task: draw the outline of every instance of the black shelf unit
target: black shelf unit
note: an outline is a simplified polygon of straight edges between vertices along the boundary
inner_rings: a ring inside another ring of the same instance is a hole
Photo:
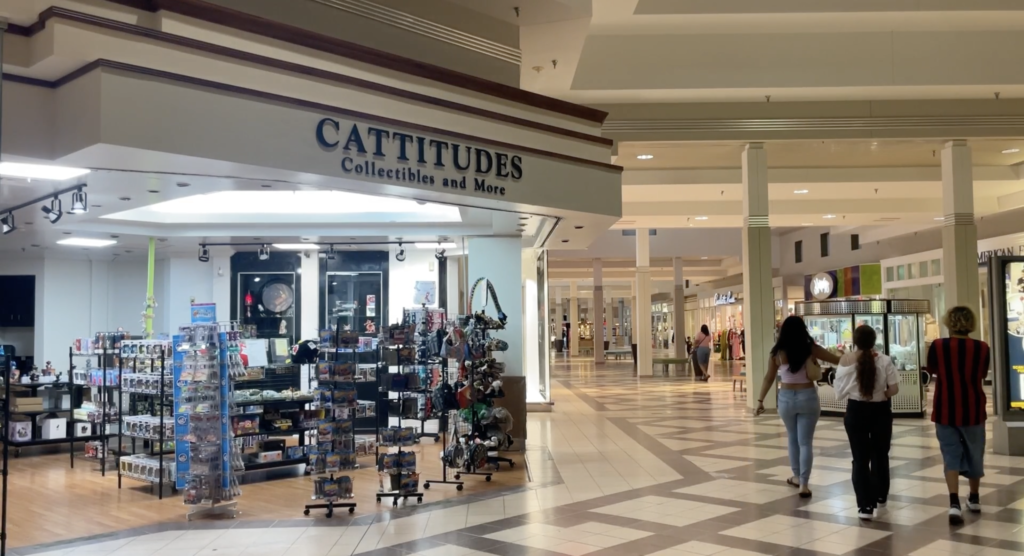
[[[238,410],[231,415],[232,419],[246,415],[259,416],[261,420],[260,431],[237,434],[233,434],[233,438],[252,438],[278,436],[293,436],[297,434],[300,447],[307,445],[307,433],[315,428],[301,427],[301,414],[314,399],[308,398],[297,400],[241,400],[236,396],[233,401]],[[263,378],[255,379],[233,379],[233,386],[235,394],[240,390],[281,391],[290,390],[299,391],[301,386],[301,366],[296,364],[265,365]],[[244,462],[244,472],[262,471],[298,465],[308,464],[308,458],[302,457],[270,462]],[[264,428],[270,424],[264,420],[268,409],[279,412],[282,418],[291,418],[293,426],[289,429],[277,430]],[[258,407],[261,411],[246,411],[246,409]],[[292,412],[296,416],[288,416]]]
[[[171,455],[173,460],[174,449],[165,450],[164,446],[166,442],[174,440],[173,433],[169,439],[163,432],[168,419],[173,423],[173,387],[168,388],[167,378],[173,379],[171,361],[162,353],[159,357],[149,356],[133,356],[131,362],[131,374],[150,374],[158,376],[160,384],[159,391],[154,393],[137,391],[125,387],[124,375],[125,359],[120,359],[118,367],[119,375],[118,382],[121,388],[122,404],[119,414],[118,441],[113,453],[117,457],[118,481],[118,489],[122,488],[122,481],[124,477],[134,480],[148,483],[157,487],[158,500],[163,498],[164,484],[165,455]],[[159,478],[154,481],[122,473],[121,456],[138,454],[137,447],[137,440],[142,440],[144,450],[149,447],[145,454],[158,457]],[[159,417],[159,432],[156,438],[133,434],[125,434],[126,426],[125,417],[148,415]],[[135,409],[139,403],[146,405],[146,413],[135,414]],[[131,451],[124,451],[124,437],[131,438]],[[140,361],[142,370],[149,366],[149,372],[140,373]],[[170,481],[172,492],[176,490],[174,481]],[[159,367],[159,373],[152,372],[155,365]]]
[[[461,492],[464,488],[464,482],[456,479],[462,478],[458,475],[454,475],[454,480],[449,479],[449,470],[447,465],[442,461],[442,478],[438,480],[425,480],[423,486],[425,490],[429,490],[431,484],[449,484],[456,485],[456,490]],[[446,449],[448,445],[448,429],[450,421],[450,411],[443,411],[438,418],[442,450]],[[435,388],[439,388],[443,384],[449,383],[450,379],[448,371],[449,360],[446,356],[441,363],[442,368],[441,375],[441,380]]]
[[[411,497],[417,498],[417,503],[422,503],[424,493],[418,490],[411,492],[402,492],[401,487],[401,476],[405,474],[401,467],[401,459],[404,447],[398,442],[393,446],[382,446],[380,428],[378,428],[377,443],[377,451],[378,473],[385,470],[380,467],[381,457],[381,448],[389,449],[394,447],[398,448],[397,454],[398,466],[399,488],[390,492],[378,491],[376,498],[377,503],[381,503],[382,498],[389,497],[393,499],[392,507],[397,507],[400,499],[407,501]],[[378,369],[378,383],[385,383],[380,375],[381,371],[390,373],[392,365],[397,368],[398,374],[402,374],[405,368],[415,367],[415,356],[413,363],[403,363],[399,353],[403,348],[410,349],[414,355],[417,347],[414,342],[414,330],[409,330],[406,336],[406,341],[399,343],[389,344],[387,348],[381,347],[382,355],[385,349],[394,352],[380,358],[386,362]],[[388,418],[388,426],[390,422],[390,392],[398,393],[398,400],[407,399],[405,394],[422,395],[424,388],[402,389],[390,389],[380,388],[381,401],[386,403],[378,413],[384,413]],[[401,430],[403,418],[401,410],[397,416],[397,427]],[[393,481],[394,474],[390,474],[389,479]],[[419,442],[420,438],[416,437],[415,442]],[[403,405],[400,400],[399,406]],[[394,488],[393,482],[390,486]]]
[[[94,428],[94,433],[88,437],[75,437],[74,427],[72,427],[69,436],[71,456],[71,467],[74,468],[74,440],[85,440],[89,441],[98,440],[103,444],[98,458],[87,458],[99,463],[101,475],[105,477],[109,448],[109,438],[118,435],[105,431],[110,423],[107,410],[109,397],[120,390],[118,385],[108,384],[107,378],[110,371],[115,369],[114,357],[120,354],[120,349],[110,349],[98,350],[91,353],[74,353],[73,348],[69,347],[69,373],[73,373],[75,357],[85,358],[98,357],[99,366],[88,370],[99,370],[101,374],[100,384],[96,385],[86,384],[81,387],[93,389],[97,396],[101,412],[101,419],[99,423],[75,419],[70,419],[69,423],[89,422]],[[95,429],[98,425],[99,431],[97,435]],[[118,418],[118,428],[120,428],[120,422]],[[72,408],[75,405],[73,399]]]

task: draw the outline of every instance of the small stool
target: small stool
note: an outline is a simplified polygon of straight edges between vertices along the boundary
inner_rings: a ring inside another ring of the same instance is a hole
[[[732,388],[735,393],[737,382],[740,386],[740,392],[746,392],[746,371],[741,371],[738,375],[734,375],[732,381]]]

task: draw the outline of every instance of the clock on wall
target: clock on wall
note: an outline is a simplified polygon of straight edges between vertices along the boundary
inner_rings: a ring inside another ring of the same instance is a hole
[[[294,291],[291,286],[283,282],[270,282],[261,290],[261,300],[263,306],[268,312],[279,315],[283,313],[292,307],[294,302]]]

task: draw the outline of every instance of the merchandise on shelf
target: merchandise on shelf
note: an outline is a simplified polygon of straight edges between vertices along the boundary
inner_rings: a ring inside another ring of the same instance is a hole
[[[159,457],[142,454],[124,456],[119,459],[120,473],[124,476],[141,481],[154,483],[175,481],[175,465],[173,461],[162,462]]]

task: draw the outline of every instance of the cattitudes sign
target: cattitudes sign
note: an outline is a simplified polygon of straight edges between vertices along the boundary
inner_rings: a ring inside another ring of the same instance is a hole
[[[470,191],[496,197],[505,197],[507,185],[523,178],[523,161],[521,156],[454,142],[431,138],[381,127],[342,122],[332,118],[322,118],[316,126],[315,133],[317,144],[325,151],[341,151],[342,157],[340,161],[342,172],[358,178],[368,178],[450,189],[454,192]]]

